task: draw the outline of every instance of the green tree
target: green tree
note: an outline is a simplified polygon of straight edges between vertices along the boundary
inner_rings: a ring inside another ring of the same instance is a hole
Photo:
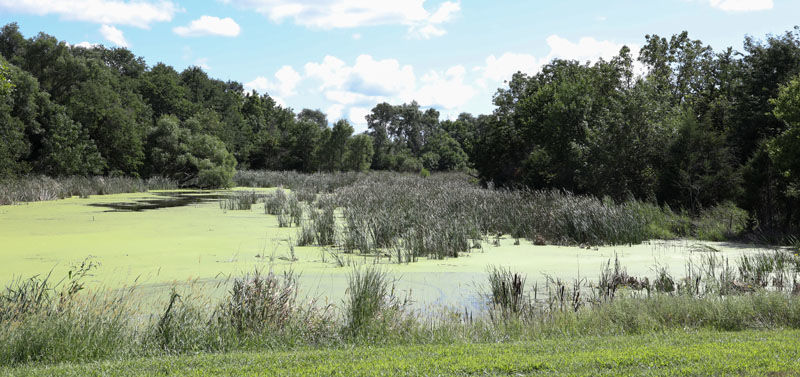
[[[331,171],[335,171],[342,170],[344,162],[344,156],[347,142],[354,130],[352,126],[345,120],[339,120],[334,125],[329,136],[322,147],[320,154],[320,162],[322,170]]]
[[[236,161],[233,155],[227,151],[223,142],[211,135],[203,134],[192,134],[188,128],[181,127],[179,119],[174,116],[162,116],[156,123],[155,127],[149,132],[147,145],[149,174],[153,175],[162,174],[177,180],[184,186],[190,186],[208,188],[228,187],[232,185],[232,178],[235,173]]]
[[[366,117],[368,128],[368,134],[372,137],[374,154],[372,166],[374,169],[383,170],[390,168],[389,155],[391,152],[391,142],[388,131],[389,125],[394,121],[395,115],[395,107],[385,102],[376,105]]]
[[[99,152],[97,147],[84,128],[69,117],[60,106],[53,104],[51,109],[44,109],[43,122],[44,134],[41,141],[41,148],[35,167],[37,171],[51,176],[68,175],[94,175],[101,174],[105,167],[105,162]]]
[[[297,115],[297,120],[300,121],[310,122],[316,124],[321,129],[328,128],[328,123],[327,116],[319,109],[314,110],[308,109],[304,109],[299,113]]]
[[[0,62],[0,98],[4,98],[7,96],[9,96],[14,87],[10,77],[10,72],[4,63]]]
[[[157,119],[164,115],[175,115],[182,119],[186,119],[191,111],[192,105],[188,98],[187,89],[182,86],[180,75],[171,67],[162,63],[158,63],[148,71],[144,73],[139,83],[139,90],[147,104],[151,107],[154,119]]]
[[[456,140],[443,130],[440,130],[427,140],[426,152],[422,158],[424,167],[429,170],[450,171],[464,170],[467,166],[468,160],[467,154],[462,150],[461,146]]]
[[[787,84],[781,87],[778,96],[770,102],[774,105],[773,115],[786,124],[786,130],[769,142],[768,147],[770,156],[775,162],[777,168],[790,183],[790,196],[800,197],[800,76],[796,76]]]
[[[342,170],[367,172],[369,170],[372,162],[374,151],[372,138],[366,134],[360,134],[352,137],[347,140]]]
[[[30,102],[30,96],[24,95],[24,90],[12,90],[15,86],[15,76],[21,73],[12,67],[8,67],[0,56],[0,141],[0,179],[14,176],[27,171],[27,165],[22,161],[27,155],[29,151],[29,143],[25,133],[26,127],[25,119],[21,119],[18,115],[24,107],[20,105],[21,99]]]
[[[288,153],[289,161],[285,164],[288,169],[306,172],[312,172],[316,170],[318,164],[317,157],[322,131],[317,123],[309,121],[297,121],[289,130],[289,140]]]
[[[708,122],[700,122],[690,110],[675,121],[679,122],[678,135],[669,147],[661,178],[661,191],[659,197],[675,207],[688,209],[695,213],[721,202],[736,200],[741,193],[741,177],[735,166],[734,158],[725,144],[724,137],[710,129]]]

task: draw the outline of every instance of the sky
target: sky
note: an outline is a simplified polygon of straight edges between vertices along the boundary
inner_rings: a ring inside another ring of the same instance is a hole
[[[331,122],[347,118],[358,131],[366,128],[364,116],[379,102],[399,104],[416,100],[422,107],[439,109],[443,118],[453,118],[462,112],[484,114],[493,111],[492,96],[514,72],[535,73],[554,57],[587,61],[613,57],[624,44],[636,53],[649,33],[667,37],[684,31],[719,50],[729,47],[740,50],[746,34],[762,40],[767,34],[780,34],[800,23],[800,0],[488,0],[219,0],[197,1],[173,0],[0,0],[0,25],[16,21],[26,38],[44,32],[72,44],[90,48],[98,43],[108,47],[127,47],[151,66],[163,61],[180,71],[190,66],[201,66],[213,78],[242,82],[246,89],[270,94],[279,103],[299,111],[303,108],[321,109]]]

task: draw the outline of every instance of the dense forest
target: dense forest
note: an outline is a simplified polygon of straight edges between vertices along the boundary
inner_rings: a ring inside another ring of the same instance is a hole
[[[460,170],[468,172],[489,186],[539,189],[552,188],[618,200],[632,198],[647,200],[692,214],[721,203],[733,203],[751,213],[751,229],[774,234],[797,233],[800,221],[800,29],[759,39],[746,36],[742,52],[729,48],[718,52],[684,32],[669,38],[647,35],[636,62],[630,50],[624,47],[614,59],[589,63],[555,59],[534,75],[517,73],[494,95],[494,113],[476,116],[464,113],[454,120],[443,120],[435,109],[422,109],[418,104],[377,104],[367,117],[368,132],[356,135],[347,120],[330,121],[322,111],[307,109],[297,112],[280,106],[268,95],[245,91],[241,83],[213,79],[197,66],[180,71],[161,63],[151,66],[127,49],[72,46],[44,33],[26,39],[14,23],[3,26],[0,40],[0,180],[33,173],[53,176],[86,175],[168,176],[186,186],[207,188],[229,186],[236,169],[294,170],[302,172],[387,170],[417,172]]]

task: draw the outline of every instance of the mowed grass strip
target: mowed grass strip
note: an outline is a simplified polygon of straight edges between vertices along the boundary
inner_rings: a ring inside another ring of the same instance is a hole
[[[479,344],[407,345],[384,347],[358,346],[350,348],[313,349],[273,352],[247,352],[223,354],[206,354],[46,366],[27,366],[11,369],[0,369],[3,375],[18,376],[280,376],[395,376],[543,375],[586,376],[590,375],[637,376],[688,376],[711,375],[762,376],[800,376],[800,330],[754,330],[739,332],[701,331],[697,332],[677,331],[639,335],[550,339],[534,342]]]

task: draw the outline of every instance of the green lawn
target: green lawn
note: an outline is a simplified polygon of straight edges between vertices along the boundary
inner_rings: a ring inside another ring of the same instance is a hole
[[[685,331],[626,336],[569,338],[517,343],[433,345],[406,345],[386,347],[361,346],[343,349],[308,349],[273,352],[254,352],[146,358],[130,360],[44,366],[27,366],[14,369],[0,369],[3,375],[18,376],[263,376],[267,375],[294,376],[337,375],[346,376],[399,375],[417,376],[504,375],[588,375],[673,376],[677,375],[800,376],[800,330],[770,330],[737,332]]]

